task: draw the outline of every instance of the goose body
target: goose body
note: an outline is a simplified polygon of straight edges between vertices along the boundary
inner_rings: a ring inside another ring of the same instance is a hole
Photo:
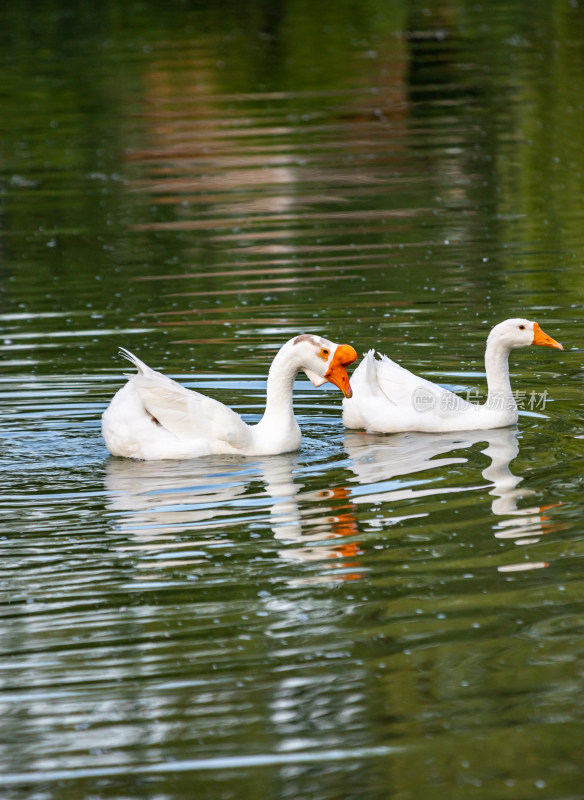
[[[352,376],[353,397],[343,400],[343,421],[346,428],[364,429],[370,432],[392,433],[409,431],[438,432],[469,430],[483,430],[511,425],[518,420],[518,410],[510,385],[508,358],[512,349],[533,344],[563,349],[562,345],[543,332],[536,322],[517,318],[504,321],[495,326],[488,336],[485,354],[485,362],[488,391],[486,402],[482,404],[471,403],[436,384],[414,374],[383,355],[377,360],[372,349],[366,354]]]
[[[345,366],[356,360],[357,355],[352,347],[335,343],[316,335],[301,334],[283,345],[275,357],[269,370],[265,414],[256,425],[248,425],[235,411],[218,401],[184,387],[168,377],[152,369],[130,352],[122,348],[121,352],[138,370],[116,394],[102,416],[102,431],[107,447],[113,455],[146,460],[181,459],[217,454],[267,455],[293,451],[300,447],[301,433],[293,412],[292,392],[295,375],[302,369],[316,387],[328,381],[339,387],[347,398],[352,394]]]

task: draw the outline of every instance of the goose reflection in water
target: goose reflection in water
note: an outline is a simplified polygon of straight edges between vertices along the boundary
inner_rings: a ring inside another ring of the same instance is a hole
[[[231,545],[230,529],[246,527],[254,533],[267,525],[280,546],[276,553],[287,562],[314,563],[326,568],[289,579],[293,584],[358,579],[364,574],[358,539],[360,507],[391,503],[397,513],[366,520],[370,529],[428,516],[431,511],[404,506],[404,513],[399,514],[399,504],[405,501],[463,492],[490,490],[492,513],[498,518],[493,530],[496,538],[512,540],[516,545],[533,543],[553,529],[545,514],[546,506],[518,508],[518,501],[535,493],[519,486],[523,479],[512,473],[510,464],[519,452],[516,430],[502,429],[443,434],[407,433],[389,436],[347,431],[344,444],[355,479],[340,487],[306,492],[294,476],[302,470],[297,453],[254,459],[217,456],[189,461],[147,462],[110,458],[106,468],[106,488],[110,496],[108,509],[116,513],[116,529],[132,538],[121,550],[141,552],[140,568],[184,567],[203,563],[209,558],[209,548]],[[483,452],[491,461],[481,472],[487,484],[461,485],[459,473],[443,468],[468,462],[460,451],[486,442]],[[499,567],[500,572],[547,567],[545,562],[524,561]],[[441,470],[439,483],[427,475],[417,477],[418,473]]]
[[[489,430],[438,434],[408,433],[385,436],[353,432],[346,433],[345,448],[360,487],[351,493],[352,503],[365,503],[396,502],[410,499],[490,488],[492,513],[501,518],[494,527],[495,538],[513,540],[517,545],[537,542],[541,536],[552,531],[544,512],[549,506],[518,508],[518,499],[534,495],[531,490],[519,486],[523,479],[513,474],[509,465],[519,452],[517,430],[508,428]],[[394,480],[425,471],[467,462],[466,458],[456,455],[441,457],[473,446],[479,443],[487,443],[486,449],[480,451],[492,460],[481,475],[490,483],[476,486],[457,485],[441,486],[427,480],[423,480],[424,488],[414,488],[423,481]],[[547,567],[547,562],[523,562],[499,567],[499,571],[511,571]],[[427,514],[423,513],[384,519],[379,523],[385,525]]]
[[[327,571],[305,577],[294,577],[293,583],[348,580],[360,577],[359,566],[354,559],[361,550],[353,538],[358,528],[347,501],[348,490],[342,488],[302,492],[302,484],[295,481],[294,474],[298,467],[298,453],[242,460],[228,456],[212,456],[189,461],[138,461],[110,458],[106,465],[105,487],[109,497],[108,510],[115,513],[115,530],[131,537],[131,542],[121,546],[121,550],[141,553],[140,568],[177,567],[204,563],[209,556],[208,548],[233,544],[228,532],[232,529],[246,527],[255,532],[261,527],[270,527],[274,538],[283,546],[276,551],[281,559],[292,562],[320,562]]]

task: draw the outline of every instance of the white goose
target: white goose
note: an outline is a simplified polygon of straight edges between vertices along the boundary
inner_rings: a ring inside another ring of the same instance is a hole
[[[293,412],[292,395],[295,376],[302,369],[316,387],[327,381],[334,384],[348,397],[352,394],[346,367],[357,359],[356,351],[349,345],[339,345],[317,335],[301,334],[283,345],[275,357],[269,370],[265,414],[256,425],[247,425],[235,411],[220,402],[188,389],[149,367],[123,347],[120,352],[139,369],[116,394],[102,416],[102,432],[108,448],[113,455],[146,460],[182,459],[214,454],[271,455],[295,450],[300,447],[301,433]]]
[[[562,345],[543,332],[537,322],[516,318],[501,322],[492,329],[487,340],[485,362],[488,391],[486,402],[481,405],[468,402],[447,390],[406,370],[383,354],[378,361],[372,349],[368,352],[353,374],[351,381],[354,394],[352,398],[343,400],[343,422],[347,428],[365,429],[370,432],[390,433],[407,431],[438,432],[490,429],[514,424],[518,417],[517,406],[510,385],[508,357],[512,349],[533,344],[563,349]]]

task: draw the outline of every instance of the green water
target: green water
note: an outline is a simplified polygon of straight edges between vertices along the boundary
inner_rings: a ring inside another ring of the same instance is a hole
[[[15,800],[242,798],[392,800],[565,800],[584,797],[581,730],[584,716],[584,626],[581,355],[584,276],[584,7],[577,2],[271,3],[142,2],[90,4],[46,2],[0,8],[0,552],[0,797]],[[387,353],[405,366],[462,394],[485,392],[484,345],[490,326],[511,315],[533,318],[566,349],[528,348],[511,354],[512,385],[522,402],[517,428],[475,434],[373,436],[343,429],[339,391],[297,380],[294,405],[304,438],[300,452],[268,458],[214,457],[187,462],[141,463],[109,458],[100,433],[100,414],[125,377],[119,346],[255,420],[263,409],[266,371],[279,345],[302,330]]]

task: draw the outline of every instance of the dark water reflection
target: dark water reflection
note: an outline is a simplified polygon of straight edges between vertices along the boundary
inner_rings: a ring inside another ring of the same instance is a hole
[[[435,798],[439,800],[580,796],[583,776],[578,736],[582,721],[582,450],[581,385],[583,218],[584,15],[578,3],[475,2],[291,4],[117,3],[87,7],[52,0],[34,10],[13,4],[0,11],[2,141],[0,152],[0,546],[3,555],[0,615],[0,795],[13,800],[100,798]],[[566,348],[562,354],[536,348],[511,355],[512,385],[518,393],[547,392],[545,408],[523,409],[517,429],[440,435],[374,436],[342,429],[340,393],[297,381],[294,404],[305,439],[298,453],[262,459],[212,458],[180,463],[141,463],[109,458],[100,436],[99,415],[124,378],[116,348],[126,345],[155,367],[229,404],[254,421],[263,410],[266,369],[281,342],[308,329],[366,350],[376,346],[416,372],[462,392],[484,389],[483,351],[490,325],[517,314],[535,319]]]

